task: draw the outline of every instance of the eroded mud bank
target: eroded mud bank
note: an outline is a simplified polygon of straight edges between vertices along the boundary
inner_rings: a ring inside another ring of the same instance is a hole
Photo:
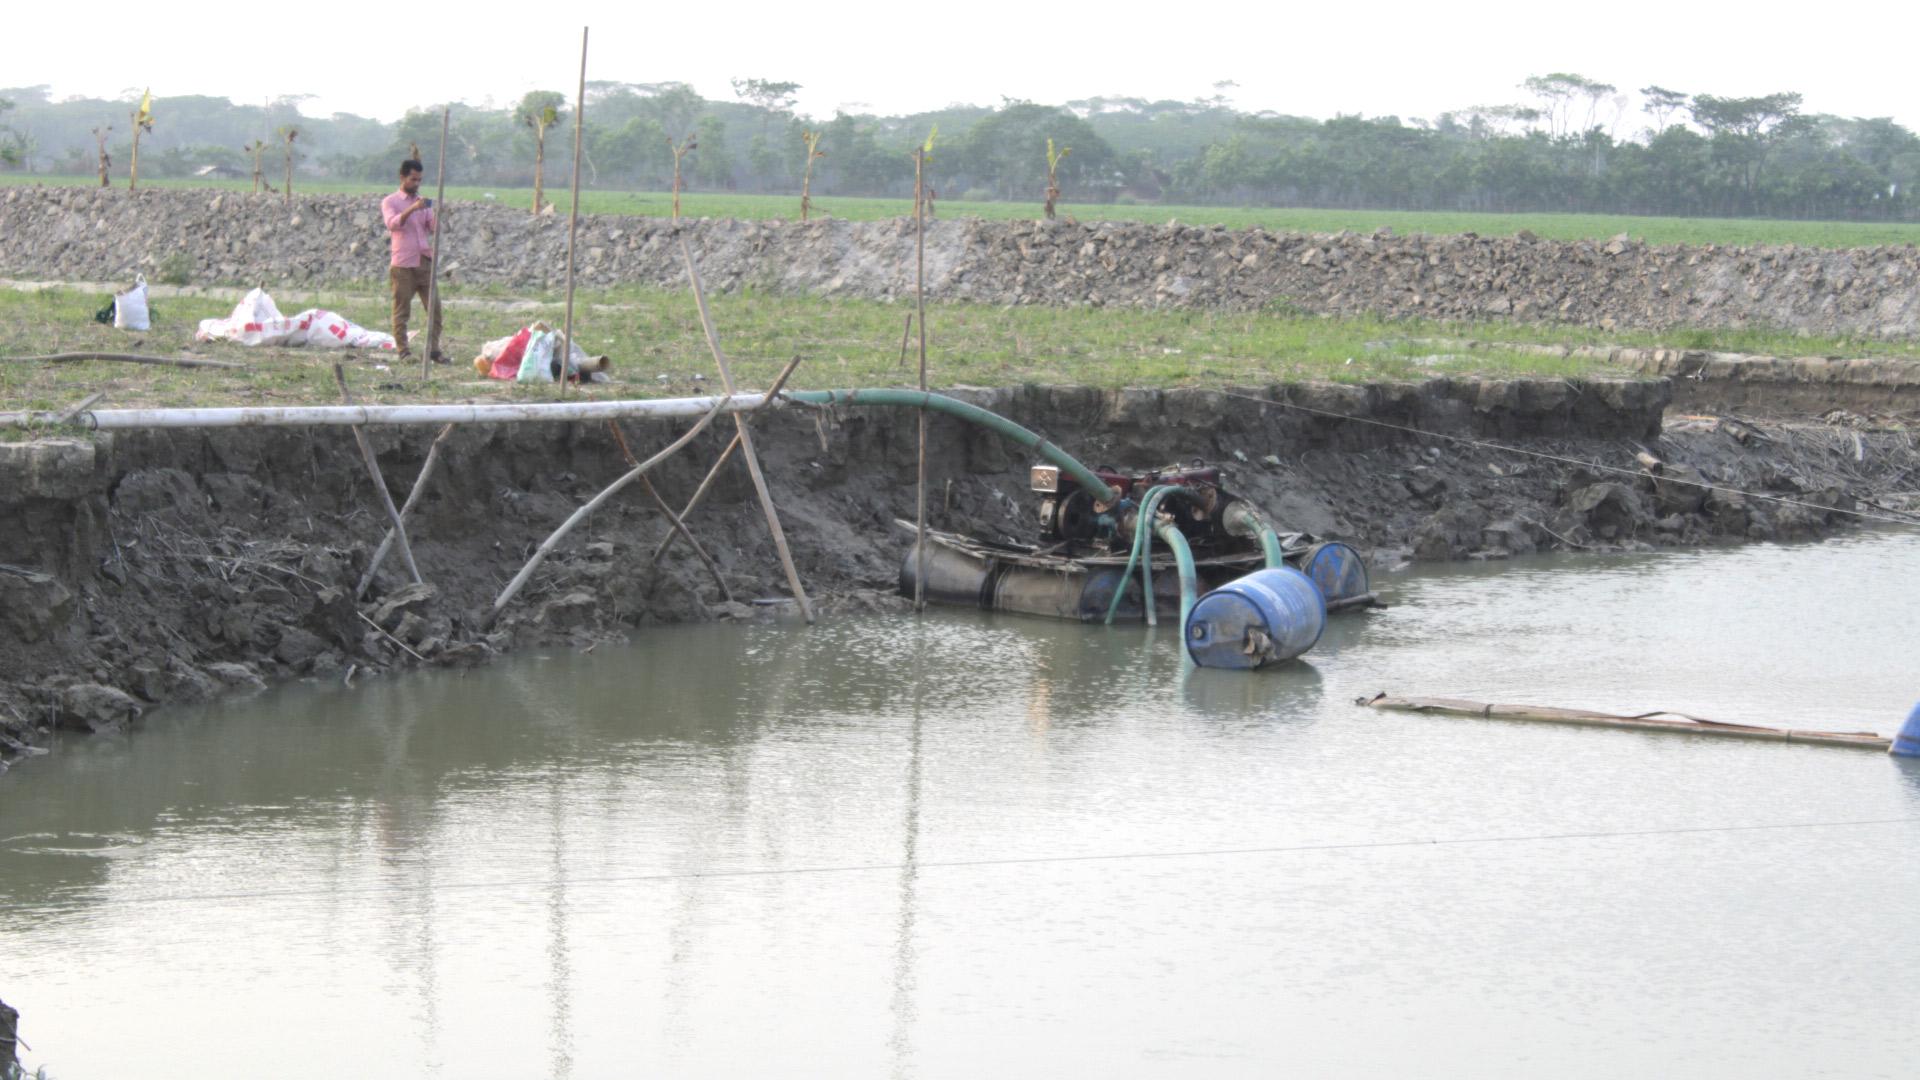
[[[483,613],[540,539],[627,466],[604,424],[476,426],[458,431],[410,529],[425,586],[412,586],[391,559],[363,599],[352,595],[385,524],[347,430],[253,429],[124,433],[0,446],[0,755],[17,758],[58,728],[116,731],[156,708],[297,678],[358,678],[419,664],[474,664],[533,642],[587,645],[650,623],[775,616],[786,587],[744,468],[733,465],[689,524],[715,560],[732,602],[683,543],[653,564],[666,524],[641,486],[630,487],[563,543],[496,626]],[[1408,559],[1496,558],[1559,545],[1601,549],[1815,536],[1858,524],[1841,511],[1900,487],[1920,463],[1904,435],[1661,419],[1673,392],[1667,381],[1438,381],[1408,386],[1289,386],[1230,392],[1015,388],[957,393],[1044,433],[1089,463],[1141,468],[1200,458],[1227,466],[1233,484],[1289,528],[1352,541],[1385,569]],[[802,578],[825,619],[889,606],[907,536],[893,522],[913,516],[916,418],[910,410],[854,409],[819,412],[793,407],[760,419],[758,441]],[[1032,539],[1026,455],[984,431],[941,416],[931,421],[931,520],[943,529]],[[435,432],[425,427],[372,432],[394,498],[403,501]],[[653,477],[663,498],[680,506],[731,435],[718,424]],[[627,440],[641,455],[672,440],[679,426],[628,423]],[[1637,453],[1661,459],[1660,476],[1645,473]]]

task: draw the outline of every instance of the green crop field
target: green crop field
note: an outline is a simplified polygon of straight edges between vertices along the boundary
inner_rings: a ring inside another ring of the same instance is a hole
[[[1920,224],[1655,217],[1566,214],[1507,214],[1115,204],[1081,205],[1064,202],[1060,212],[1081,221],[1117,220],[1266,229],[1284,232],[1370,232],[1385,227],[1402,234],[1510,236],[1524,229],[1549,240],[1603,239],[1622,234],[1654,244],[1797,245],[1828,248],[1920,244]],[[752,219],[798,218],[798,196],[682,193],[683,216]],[[583,191],[581,213],[668,216],[672,209],[668,192]],[[911,199],[815,197],[815,214],[854,220],[879,220],[912,214]],[[1030,219],[1040,215],[1038,203],[971,202],[937,200],[936,215],[943,218]],[[482,201],[530,210],[532,189],[448,187],[448,203]],[[392,189],[388,184],[296,181],[296,193],[382,194]],[[251,190],[251,181],[142,180],[143,187]],[[94,177],[9,174],[0,174],[0,183],[94,186]],[[571,200],[565,188],[548,190],[564,213]]]
[[[1661,345],[1797,355],[1920,356],[1920,343],[1814,339],[1754,331],[1608,335],[1574,328],[1317,318],[1277,312],[1001,307],[953,303],[929,305],[929,358],[932,385],[1257,386],[1302,379],[1352,382],[1469,375],[1566,377],[1621,373],[1601,362],[1502,350],[1500,343]],[[456,295],[447,310],[447,349],[456,363],[436,369],[430,383],[381,352],[262,348],[192,342],[198,319],[227,315],[239,291],[184,296],[156,289],[154,328],[136,335],[93,322],[104,297],[65,287],[34,292],[0,291],[0,409],[60,409],[95,391],[107,394],[103,406],[309,403],[337,400],[330,364],[342,359],[368,401],[520,400],[552,396],[553,387],[481,380],[468,362],[484,340],[508,334],[538,318],[560,326],[564,311],[556,296]],[[913,384],[914,358],[900,359],[906,305],[746,293],[712,297],[713,314],[742,386],[764,387],[794,355],[803,358],[790,385],[803,389]],[[714,368],[689,293],[633,286],[578,294],[574,321],[582,347],[613,357],[613,383],[586,389],[597,396],[646,397],[715,393]],[[6,357],[77,351],[133,352],[239,361],[245,369],[184,369],[105,362],[4,362]],[[367,291],[278,294],[282,311],[326,307],[371,328],[385,328],[387,300]],[[1483,342],[1469,352],[1434,339]]]

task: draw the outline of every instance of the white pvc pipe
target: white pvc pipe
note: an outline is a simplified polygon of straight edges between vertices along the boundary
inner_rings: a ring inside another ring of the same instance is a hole
[[[730,395],[689,398],[546,403],[189,408],[113,409],[82,412],[69,422],[77,426],[100,429],[393,425],[559,421],[588,421],[634,417],[651,418],[699,417],[724,402],[719,411],[729,414],[758,408],[765,400],[765,394],[739,393]],[[57,423],[61,415],[51,412],[0,412],[0,426]]]

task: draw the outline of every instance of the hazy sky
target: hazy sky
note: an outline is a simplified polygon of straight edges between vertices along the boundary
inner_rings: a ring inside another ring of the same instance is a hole
[[[1242,3],[908,2],[635,4],[631,2],[405,4],[342,0],[321,4],[159,4],[107,1],[78,10],[50,4],[11,4],[3,19],[10,45],[0,76],[5,85],[50,84],[54,95],[118,96],[125,88],[151,85],[156,94],[209,94],[250,102],[287,94],[315,95],[302,109],[312,116],[347,111],[391,121],[408,108],[450,101],[507,104],[529,89],[575,90],[581,26],[590,26],[589,78],[636,82],[685,81],[709,98],[731,98],[730,76],[800,82],[800,112],[827,119],[837,108],[899,114],[959,102],[995,105],[1002,95],[1053,104],[1096,95],[1186,99],[1211,95],[1221,80],[1234,107],[1324,118],[1341,112],[1431,118],[1443,111],[1525,100],[1517,85],[1527,76],[1565,70],[1633,91],[1650,84],[1737,97],[1798,90],[1808,112],[1891,117],[1920,130],[1920,99],[1910,82],[1920,11],[1904,2],[1747,3],[1712,12],[1687,2],[1327,4]],[[1636,93],[1617,134],[1638,129]]]

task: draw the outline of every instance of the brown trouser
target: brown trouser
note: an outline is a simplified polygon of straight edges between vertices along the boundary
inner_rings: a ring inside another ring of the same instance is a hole
[[[431,258],[423,256],[416,267],[390,266],[390,282],[392,298],[391,322],[396,347],[403,356],[410,352],[407,334],[412,301],[417,295],[423,308],[428,306],[431,284],[433,264]],[[442,312],[439,304],[434,302],[429,313],[431,339],[439,342],[442,329]]]

